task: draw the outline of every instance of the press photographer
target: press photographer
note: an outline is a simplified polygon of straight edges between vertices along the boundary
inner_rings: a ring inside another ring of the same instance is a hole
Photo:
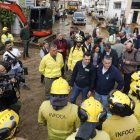
[[[6,41],[5,43],[6,51],[3,55],[3,60],[7,62],[11,65],[11,70],[8,72],[11,74],[17,75],[21,75],[22,73],[22,79],[23,77],[24,81],[22,81],[22,87],[25,89],[29,90],[29,88],[25,83],[25,69],[23,69],[22,63],[19,59],[21,56],[20,52],[17,48],[13,48],[10,41]],[[27,71],[26,72],[27,74]]]
[[[20,109],[21,106],[19,100],[18,102],[19,95],[17,95],[18,92],[17,91],[19,87],[18,84],[19,86],[18,80],[20,79],[18,76],[17,80],[15,76],[14,78],[14,75],[9,75],[8,72],[10,71],[10,67],[8,63],[3,61],[1,61],[0,64],[0,110],[4,110],[8,108],[11,108],[12,109],[18,113]]]

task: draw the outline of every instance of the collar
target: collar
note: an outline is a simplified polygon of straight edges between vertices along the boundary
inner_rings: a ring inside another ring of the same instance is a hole
[[[111,52],[111,48],[109,52],[106,52],[106,54],[110,54]]]
[[[105,69],[103,65],[102,72],[103,76],[108,70],[109,69]]]
[[[85,45],[88,46],[91,44],[87,44],[86,40],[85,43]]]
[[[82,60],[82,64],[83,68],[87,67],[87,66]]]
[[[81,50],[83,48],[81,47],[77,47],[76,45],[75,49],[77,50]]]

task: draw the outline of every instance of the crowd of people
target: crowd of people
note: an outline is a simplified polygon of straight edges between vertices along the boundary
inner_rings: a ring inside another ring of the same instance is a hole
[[[25,75],[29,73],[28,72],[27,67],[24,67],[22,61],[19,60],[21,56],[21,55],[20,51],[16,48],[14,46],[14,38],[7,27],[3,27],[2,31],[3,33],[1,37],[1,40],[3,47],[2,47],[4,51],[2,58],[0,62],[0,140],[6,140],[4,139],[15,140],[26,140],[23,138],[17,137],[16,139],[15,134],[19,121],[19,112],[21,107],[21,103],[19,99],[20,97],[20,91],[21,87],[27,90],[29,90],[29,88],[26,82],[25,81]],[[23,42],[23,49],[24,47],[23,55],[23,59],[25,59],[29,56],[28,52],[29,34],[28,24],[25,24],[25,26],[21,31],[21,39]]]
[[[61,33],[58,34],[56,39],[49,45],[49,50],[47,47],[48,54],[43,53],[45,55],[42,59],[39,66],[39,72],[44,75],[45,93],[45,99],[48,100],[43,102],[39,110],[38,122],[47,126],[48,130],[48,138],[51,140],[59,139],[76,140],[102,139],[121,140],[127,139],[131,140],[140,139],[139,128],[140,122],[139,118],[140,112],[137,108],[139,104],[139,86],[137,86],[139,79],[135,80],[131,87],[131,82],[133,73],[137,73],[140,63],[140,55],[139,50],[140,46],[139,39],[139,33],[136,27],[132,34],[131,29],[127,23],[121,31],[117,31],[115,27],[108,28],[109,36],[106,43],[101,34],[101,24],[99,23],[95,28],[92,35],[85,35],[84,32],[75,27],[70,27],[70,36],[67,40]],[[68,106],[77,105],[77,98],[81,93],[81,106],[77,109],[78,117],[72,115],[76,112],[67,110]],[[74,126],[79,123],[78,116],[80,120],[81,124]],[[71,124],[69,124],[69,120],[71,117]],[[69,100],[68,99],[68,94],[70,91]],[[45,108],[49,108],[46,111]],[[130,90],[130,86],[132,90]]]
[[[48,132],[48,140],[103,140],[140,140],[140,113],[139,109],[140,103],[140,74],[139,70],[140,62],[140,36],[139,31],[136,27],[133,33],[127,23],[119,32],[114,27],[108,28],[109,36],[106,43],[105,39],[102,35],[100,22],[95,28],[92,35],[87,35],[77,27],[71,27],[69,37],[67,40],[62,33],[58,33],[56,38],[52,43],[45,41],[42,43],[42,47],[39,54],[41,59],[39,66],[39,71],[41,75],[40,81],[45,86],[44,96],[44,100],[39,109],[38,118],[38,123],[47,126]],[[3,56],[3,61],[0,62],[0,74],[4,74],[1,80],[2,84],[0,94],[1,112],[7,119],[6,121],[0,121],[0,135],[2,139],[13,138],[13,134],[18,125],[19,120],[18,116],[20,107],[18,103],[18,98],[16,95],[17,92],[13,84],[26,85],[22,64],[18,58],[21,56],[19,50],[13,47],[13,40],[11,33],[3,43],[6,50]],[[20,36],[22,40],[24,48],[23,59],[26,60],[29,56],[28,50],[29,36],[28,24],[25,24],[25,26],[21,31]],[[3,84],[6,74],[16,75],[21,72],[24,80],[22,82],[19,76],[10,78],[8,76],[8,87],[4,87],[5,83]],[[9,117],[7,117],[7,112],[16,119],[10,119],[10,126],[4,127],[4,124],[8,121]],[[81,95],[80,104],[78,108],[77,97]],[[4,96],[9,94],[14,96],[10,97]],[[2,28],[4,33],[6,28]]]

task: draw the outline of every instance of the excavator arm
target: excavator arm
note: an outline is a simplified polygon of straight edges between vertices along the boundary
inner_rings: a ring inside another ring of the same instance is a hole
[[[0,1],[0,8],[1,8],[12,11],[14,13],[17,15],[18,15],[19,19],[22,23],[23,24],[25,24],[27,21],[27,19],[24,14],[22,10],[19,5],[18,5],[15,3],[10,3],[12,4],[6,3],[1,3]]]
[[[18,18],[21,22],[24,27],[24,24],[28,22],[27,19],[24,14],[21,8],[18,4],[15,3],[17,2],[8,1],[10,0],[5,0],[6,3],[0,2],[0,8],[1,8],[12,11],[14,13],[18,16]],[[50,28],[46,30],[38,30],[40,31],[36,30],[32,31],[34,36],[39,37],[43,37],[48,36],[52,34],[52,28]]]

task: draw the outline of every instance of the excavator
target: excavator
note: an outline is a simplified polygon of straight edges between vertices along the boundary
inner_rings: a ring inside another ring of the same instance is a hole
[[[35,40],[40,38],[43,37],[51,36],[52,34],[52,10],[50,8],[40,7],[30,8],[29,16],[28,20],[20,6],[15,2],[10,2],[12,1],[5,0],[5,2],[0,2],[0,8],[2,8],[10,11],[17,15],[18,18],[22,26],[24,26],[24,24],[28,22],[29,23],[32,34],[36,39]]]

